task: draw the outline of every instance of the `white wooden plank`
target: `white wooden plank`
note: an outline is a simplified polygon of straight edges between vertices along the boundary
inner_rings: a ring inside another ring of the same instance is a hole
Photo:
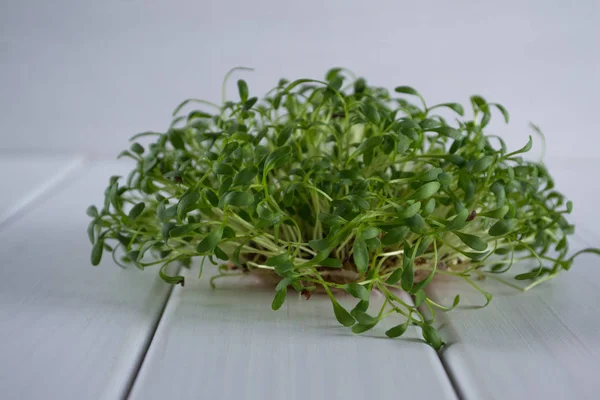
[[[89,219],[85,214],[86,207],[92,203],[99,204],[109,176],[127,171],[121,164],[114,163],[93,166],[70,183],[68,187],[51,197],[0,233],[0,322],[0,352],[3,360],[0,364],[0,392],[5,399],[32,398],[74,399],[99,398],[115,399],[124,395],[144,353],[167,298],[170,287],[162,282],[155,271],[142,272],[134,268],[123,269],[114,265],[107,256],[99,267],[91,267],[89,259],[90,244],[85,232]]]
[[[596,376],[600,363],[600,310],[596,303],[600,289],[600,262],[591,256],[581,256],[569,272],[526,293],[520,293],[497,282],[488,280],[482,283],[482,287],[494,295],[492,302],[484,309],[476,308],[483,303],[481,296],[470,287],[459,282],[435,281],[427,292],[438,302],[449,304],[456,293],[461,293],[462,306],[458,309],[437,316],[442,327],[440,333],[448,343],[441,356],[463,399],[529,399],[533,398],[554,399],[596,399],[600,390],[600,382]]]
[[[0,198],[0,224],[26,207],[65,178],[68,174],[82,166],[82,157],[64,156],[18,155],[1,154],[0,159],[0,184],[2,188]]]
[[[488,308],[476,309],[483,303],[482,298],[474,289],[460,281],[436,279],[428,289],[428,293],[438,302],[449,304],[456,293],[461,293],[461,306],[456,310],[438,316],[442,328],[440,332],[449,344],[440,355],[463,399],[529,399],[533,398],[554,399],[596,399],[600,390],[600,380],[595,376],[600,366],[600,309],[596,304],[600,290],[600,258],[590,255],[582,255],[575,263],[570,271],[563,273],[555,279],[539,286],[524,294],[490,279],[480,282],[483,288],[493,294],[494,298]],[[600,189],[592,180],[588,180],[590,160],[571,160],[564,162],[554,160],[551,164],[551,172],[555,176],[558,190],[568,195],[575,203],[573,218],[577,225],[577,240],[572,247],[579,248],[592,245],[599,246],[599,229],[593,224],[599,222],[596,204]]]
[[[189,399],[312,399],[341,398],[348,399],[412,397],[444,399],[457,398],[435,351],[417,338],[416,330],[411,330],[405,339],[386,339],[383,332],[393,324],[392,318],[361,337],[355,335],[335,322],[330,302],[325,295],[313,295],[309,301],[290,293],[282,309],[274,313],[270,308],[274,287],[266,287],[248,278],[224,278],[218,282],[216,291],[209,288],[207,276],[197,280],[198,270],[186,271],[186,286],[174,290],[131,394],[131,399],[155,399],[166,398]],[[346,305],[352,299],[345,298]]]

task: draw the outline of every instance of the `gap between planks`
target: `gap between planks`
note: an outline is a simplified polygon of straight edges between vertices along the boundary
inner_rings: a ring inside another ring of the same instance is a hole
[[[45,182],[36,186],[22,198],[18,199],[18,203],[10,208],[5,216],[0,221],[0,231],[4,230],[41,204],[45,200],[57,194],[70,185],[68,178],[74,178],[83,174],[89,166],[89,163],[86,163],[85,158],[81,156],[77,156],[63,167],[57,174],[53,175]]]

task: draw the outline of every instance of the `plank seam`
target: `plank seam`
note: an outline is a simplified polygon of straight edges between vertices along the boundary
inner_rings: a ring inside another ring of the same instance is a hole
[[[78,157],[69,164],[58,174],[53,176],[46,182],[26,195],[21,201],[21,205],[17,205],[10,210],[8,215],[2,220],[0,220],[0,231],[2,231],[22,218],[37,207],[60,192],[68,187],[71,182],[67,179],[83,174],[86,169],[87,165],[86,161],[84,157]]]
[[[143,344],[141,354],[138,359],[121,398],[123,400],[127,400],[130,396],[148,353],[160,324],[165,314],[165,311],[172,297],[176,285],[171,285],[165,300],[158,316],[151,327],[151,329]]]
[[[466,398],[463,393],[457,378],[453,373],[451,368],[446,362],[443,354],[448,348],[450,346],[443,348],[440,352],[436,352],[442,366],[455,393],[458,400],[465,400]]]

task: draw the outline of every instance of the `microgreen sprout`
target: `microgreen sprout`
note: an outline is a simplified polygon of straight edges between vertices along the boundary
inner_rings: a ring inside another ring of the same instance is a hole
[[[146,132],[133,136],[131,147],[119,155],[135,160],[136,166],[126,178],[111,176],[100,211],[93,205],[86,211],[92,219],[87,232],[92,243],[91,263],[98,266],[104,251],[112,252],[116,263],[144,268],[157,265],[160,277],[170,284],[184,284],[184,276],[168,274],[171,263],[187,267],[195,256],[221,265],[210,283],[222,277],[256,273],[277,281],[272,309],[279,310],[291,289],[308,298],[317,289],[330,297],[336,319],[356,333],[363,333],[391,314],[401,314],[406,321],[385,332],[390,338],[402,335],[410,324],[421,327],[425,341],[438,350],[444,342],[421,310],[452,309],[459,303],[459,295],[451,306],[440,305],[429,298],[425,289],[437,274],[455,277],[477,288],[488,304],[492,297],[475,282],[481,277],[505,274],[517,261],[535,261],[535,269],[514,276],[528,289],[569,269],[575,256],[569,256],[568,236],[575,230],[564,216],[572,211],[572,203],[554,189],[554,183],[543,163],[523,160],[522,156],[532,148],[532,137],[518,150],[509,150],[501,137],[486,134],[491,118],[499,116],[508,124],[509,114],[503,106],[473,95],[470,100],[472,119],[465,116],[465,108],[458,103],[428,104],[419,92],[408,86],[397,86],[393,92],[368,85],[364,78],[355,78],[342,68],[328,70],[324,80],[301,79],[290,83],[284,79],[262,99],[254,96],[245,80],[237,80],[239,99],[216,104],[194,99],[187,100],[175,109],[173,122],[165,132]],[[378,314],[368,314],[370,294],[375,289],[386,298]],[[343,290],[358,300],[356,306],[348,312],[336,299]],[[400,288],[413,296],[415,302],[410,304],[397,295]]]

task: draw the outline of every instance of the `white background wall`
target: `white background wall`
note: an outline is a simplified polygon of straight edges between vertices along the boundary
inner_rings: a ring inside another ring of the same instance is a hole
[[[432,101],[467,101],[470,94],[479,93],[506,106],[512,114],[511,126],[504,127],[497,118],[492,130],[506,136],[513,147],[526,142],[529,120],[539,124],[548,136],[548,155],[590,157],[597,153],[600,104],[600,0],[559,1],[555,0],[517,1],[373,1],[277,0],[237,1],[45,0],[31,1],[3,0],[0,4],[0,152],[34,151],[71,152],[81,151],[111,157],[127,145],[127,138],[140,131],[166,129],[173,107],[186,97],[199,97],[219,102],[221,79],[228,69],[239,64],[257,69],[245,77],[254,93],[264,94],[280,78],[321,77],[330,66],[346,66],[376,84],[392,88],[403,83],[414,86]]]

